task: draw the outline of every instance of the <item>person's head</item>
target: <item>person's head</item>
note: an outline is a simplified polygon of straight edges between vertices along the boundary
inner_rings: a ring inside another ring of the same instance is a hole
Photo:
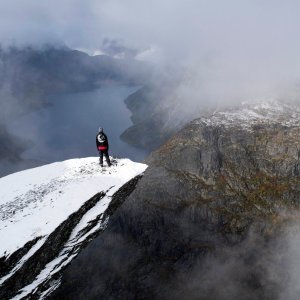
[[[99,127],[98,131],[99,133],[103,133],[103,128],[101,127]]]

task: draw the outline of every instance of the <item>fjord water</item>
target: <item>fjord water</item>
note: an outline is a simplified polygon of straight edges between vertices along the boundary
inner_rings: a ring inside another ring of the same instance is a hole
[[[139,87],[129,86],[109,86],[90,91],[66,94],[60,95],[53,95],[46,100],[51,104],[39,110],[30,113],[9,124],[8,128],[11,133],[24,139],[32,141],[33,145],[22,154],[22,159],[32,159],[47,162],[61,161],[70,158],[92,156],[98,155],[96,147],[95,139],[97,132],[99,126],[103,127],[105,132],[108,136],[110,145],[110,155],[121,157],[126,157],[136,161],[140,161],[145,157],[146,153],[142,150],[134,148],[123,142],[120,138],[121,133],[131,125],[130,112],[126,107],[124,100],[131,94],[136,91]]]

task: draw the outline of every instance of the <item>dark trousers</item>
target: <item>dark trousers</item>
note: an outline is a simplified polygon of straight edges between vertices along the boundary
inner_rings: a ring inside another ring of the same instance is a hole
[[[103,165],[103,154],[105,157],[106,161],[108,165],[111,165],[110,158],[109,160],[108,150],[99,150],[100,164],[101,165]]]

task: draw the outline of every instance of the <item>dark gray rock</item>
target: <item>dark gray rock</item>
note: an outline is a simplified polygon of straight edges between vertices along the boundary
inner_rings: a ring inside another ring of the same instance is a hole
[[[282,283],[288,276],[279,264],[272,262],[272,252],[276,247],[277,239],[282,237],[283,229],[293,218],[288,214],[282,215],[282,210],[299,209],[299,146],[300,126],[287,126],[277,121],[271,122],[250,123],[245,127],[243,123],[229,126],[214,121],[210,124],[202,119],[193,122],[183,129],[160,148],[151,154],[147,161],[149,167],[134,191],[121,208],[114,214],[106,231],[89,245],[73,262],[63,275],[61,287],[52,295],[52,299],[249,299],[277,299]],[[277,277],[268,276],[270,264]],[[278,253],[285,253],[280,248]]]

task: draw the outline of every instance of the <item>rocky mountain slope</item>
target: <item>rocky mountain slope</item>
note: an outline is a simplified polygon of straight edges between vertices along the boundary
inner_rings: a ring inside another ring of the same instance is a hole
[[[300,180],[300,109],[297,105],[279,103],[273,100],[249,104],[245,103],[240,107],[216,113],[210,117],[194,120],[149,157],[147,161],[149,167],[133,192],[123,205],[112,217],[105,232],[84,249],[63,274],[62,285],[49,297],[53,299],[250,299],[299,299],[297,289],[287,292],[286,287],[290,285],[292,275],[286,261],[290,259],[287,236],[290,226],[298,224]]]
[[[147,165],[134,163],[127,159],[114,160],[111,168],[100,168],[97,158],[87,158],[83,159],[74,159],[48,165],[20,172],[4,177],[0,181],[1,198],[0,203],[0,299],[42,298],[53,289],[59,285],[59,276],[61,272],[87,243],[104,230],[108,223],[110,217],[132,191]]]

